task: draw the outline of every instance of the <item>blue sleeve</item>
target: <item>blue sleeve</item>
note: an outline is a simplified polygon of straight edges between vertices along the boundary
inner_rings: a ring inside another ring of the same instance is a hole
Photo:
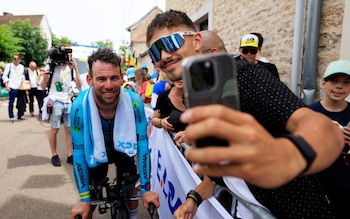
[[[150,154],[148,146],[147,126],[147,122],[144,109],[144,104],[140,96],[135,92],[126,89],[130,96],[132,101],[132,104],[135,115],[136,130],[137,138],[137,144],[138,166],[140,177],[141,187],[150,182],[150,170],[151,166],[150,159]],[[141,190],[141,194],[147,192]]]
[[[79,192],[81,201],[84,202],[90,202],[89,177],[88,165],[85,159],[84,140],[84,134],[83,113],[83,109],[82,105],[83,99],[87,91],[84,91],[76,98],[72,104],[70,115],[70,130],[72,139],[73,147],[73,171],[76,184],[77,188]]]

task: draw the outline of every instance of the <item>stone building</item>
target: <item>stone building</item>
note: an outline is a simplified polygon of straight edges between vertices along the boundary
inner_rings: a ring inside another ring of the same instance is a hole
[[[136,22],[128,27],[127,29],[130,33],[131,43],[130,42],[130,46],[132,49],[131,53],[132,52],[136,51],[137,59],[138,57],[137,65],[139,66],[142,64],[146,64],[149,70],[150,75],[153,71],[153,65],[150,58],[147,53],[146,40],[146,33],[147,27],[148,25],[155,16],[155,15],[160,13],[163,12],[162,10],[157,7],[154,7],[153,9],[141,18]]]
[[[320,80],[329,62],[340,59],[350,59],[350,54],[348,50],[350,46],[350,34],[348,30],[350,26],[350,0],[303,0],[287,1],[271,0],[267,1],[261,0],[250,1],[238,0],[166,0],[166,10],[172,9],[186,12],[192,20],[196,23],[198,30],[209,29],[218,33],[224,41],[229,53],[238,53],[239,40],[244,35],[251,32],[260,32],[264,38],[264,44],[262,48],[263,55],[276,65],[279,71],[281,80],[285,83],[299,96],[311,95],[311,99],[318,99],[323,95],[320,91]],[[147,19],[152,19],[151,14]],[[146,27],[146,21],[142,25]]]

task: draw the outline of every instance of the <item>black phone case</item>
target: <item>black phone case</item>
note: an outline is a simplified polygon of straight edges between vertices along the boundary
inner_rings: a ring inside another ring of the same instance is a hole
[[[188,108],[201,105],[216,104],[222,104],[234,109],[239,110],[239,97],[236,73],[235,60],[229,55],[225,53],[212,53],[204,55],[189,57],[183,60],[182,64],[184,85],[184,94],[186,105]],[[195,81],[202,81],[208,78],[198,79],[198,77],[202,77],[198,73],[194,73],[196,66],[203,64],[203,67],[207,61],[212,64],[213,76],[213,83],[208,80],[211,85],[203,89],[196,89]],[[195,147],[215,146],[226,146],[229,144],[224,140],[213,137],[202,139],[197,141]]]

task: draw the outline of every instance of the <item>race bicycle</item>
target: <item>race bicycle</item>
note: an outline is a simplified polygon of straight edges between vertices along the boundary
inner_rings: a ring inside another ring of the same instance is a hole
[[[129,201],[137,201],[141,199],[141,197],[139,194],[135,195],[131,195],[129,191],[135,185],[139,178],[139,174],[131,176],[124,176],[124,180],[122,182],[119,186],[115,178],[112,183],[109,183],[109,178],[107,177],[103,180],[92,182],[93,191],[96,195],[96,199],[91,201],[91,205],[98,206],[98,210],[100,214],[105,214],[109,209],[110,211],[111,219],[129,219],[129,210],[126,203]],[[152,219],[153,217],[155,207],[153,203],[150,203],[149,206],[148,211],[150,215]],[[79,219],[82,217],[78,215],[74,218]]]

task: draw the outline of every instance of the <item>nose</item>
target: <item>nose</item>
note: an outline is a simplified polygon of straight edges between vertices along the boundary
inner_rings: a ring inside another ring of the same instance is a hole
[[[112,80],[111,79],[107,79],[105,83],[105,87],[108,88],[112,88]]]
[[[171,53],[166,52],[163,48],[161,51],[161,55],[160,59],[163,60],[165,60],[169,58],[170,56],[171,58]]]

